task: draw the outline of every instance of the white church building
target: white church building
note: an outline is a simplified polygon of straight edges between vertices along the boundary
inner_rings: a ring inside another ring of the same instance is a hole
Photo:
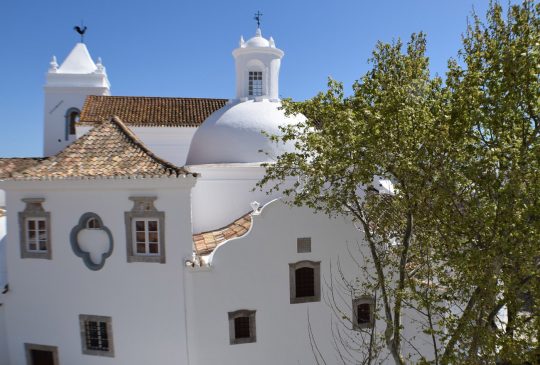
[[[60,66],[54,57],[46,75],[44,117],[44,158],[0,158],[0,365],[72,365],[76,364],[169,365],[314,364],[317,353],[325,357],[327,364],[340,364],[338,333],[345,334],[361,355],[362,338],[385,327],[375,318],[376,302],[373,293],[362,292],[341,282],[357,283],[363,280],[358,260],[363,235],[348,218],[331,219],[304,208],[289,207],[277,196],[253,188],[265,173],[261,163],[270,162],[293,145],[275,145],[262,132],[277,134],[281,125],[299,122],[303,116],[286,117],[279,105],[279,72],[284,52],[257,30],[256,35],[233,50],[236,67],[236,95],[230,99],[111,96],[107,72],[100,59],[94,62],[84,43],[78,43]],[[405,334],[418,349],[430,344],[421,336],[421,324],[406,315]],[[391,361],[383,351],[378,363]]]

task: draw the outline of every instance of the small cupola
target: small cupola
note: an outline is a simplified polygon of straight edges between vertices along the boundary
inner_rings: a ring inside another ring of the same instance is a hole
[[[284,52],[276,47],[273,38],[266,39],[262,35],[260,27],[258,27],[255,36],[246,41],[241,36],[239,47],[233,51],[236,67],[236,98],[240,101],[253,100],[260,101],[262,100],[279,101],[279,75],[280,65]]]

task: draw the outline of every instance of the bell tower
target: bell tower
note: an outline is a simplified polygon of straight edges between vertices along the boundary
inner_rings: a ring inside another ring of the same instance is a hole
[[[51,61],[46,77],[46,82],[44,88],[45,99],[44,120],[44,157],[56,154],[76,139],[75,130],[75,123],[77,122],[86,97],[90,95],[110,95],[110,86],[105,69],[99,57],[96,64],[92,59],[85,44],[81,42],[76,44],[63,63],[59,66],[54,55]]]

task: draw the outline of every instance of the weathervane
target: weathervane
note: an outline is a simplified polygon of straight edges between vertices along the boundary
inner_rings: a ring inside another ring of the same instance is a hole
[[[258,11],[256,12],[258,13],[256,13],[254,18],[257,22],[257,28],[260,28],[260,23],[261,17],[263,14]]]
[[[81,26],[75,26],[74,29],[78,34],[80,34],[81,39],[81,43],[84,43],[84,35],[87,29],[87,27],[83,25],[83,23],[81,20]]]

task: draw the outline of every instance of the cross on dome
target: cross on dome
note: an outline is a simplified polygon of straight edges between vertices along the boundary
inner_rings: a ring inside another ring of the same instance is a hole
[[[258,11],[257,10],[257,14],[256,12],[254,17],[255,21],[256,19],[257,25],[258,30],[260,27],[260,23],[261,17],[263,14]]]

